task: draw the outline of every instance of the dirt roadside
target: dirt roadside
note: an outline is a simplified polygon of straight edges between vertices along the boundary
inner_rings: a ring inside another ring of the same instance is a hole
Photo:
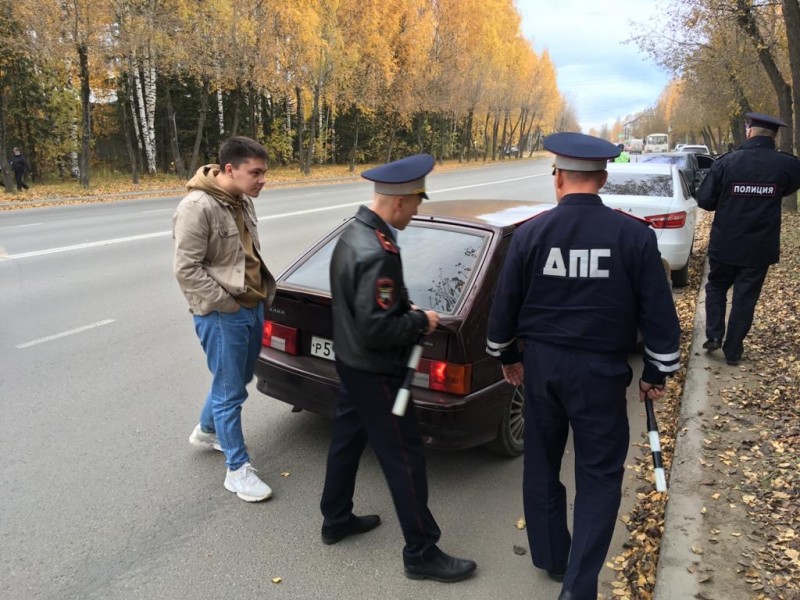
[[[669,383],[670,395],[658,410],[667,468],[676,475],[670,482],[670,495],[654,492],[649,453],[643,440],[642,459],[632,467],[643,480],[636,508],[623,518],[631,533],[623,553],[608,565],[618,572],[612,593],[614,598],[671,600],[697,598],[705,600],[800,599],[800,434],[800,214],[784,214],[781,262],[771,268],[756,311],[754,326],[745,342],[745,355],[740,367],[727,366],[720,351],[710,354],[702,350],[703,331],[695,332],[695,315],[702,330],[705,297],[700,292],[711,216],[702,218],[691,267],[691,283],[676,299],[684,333],[683,348],[691,373],[682,372]],[[662,565],[655,580],[660,550],[671,564]],[[665,532],[665,507],[670,525]]]

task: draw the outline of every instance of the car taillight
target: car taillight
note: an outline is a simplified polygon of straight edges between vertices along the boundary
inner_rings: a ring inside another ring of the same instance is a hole
[[[654,229],[667,229],[680,228],[685,225],[687,214],[685,211],[671,213],[646,216],[645,219],[650,222]]]
[[[271,321],[265,321],[263,329],[262,345],[294,355],[297,355],[298,351],[297,347],[298,329],[278,324]]]
[[[419,364],[412,384],[433,390],[462,395],[469,394],[470,390],[471,370],[472,364],[465,365],[422,359]]]

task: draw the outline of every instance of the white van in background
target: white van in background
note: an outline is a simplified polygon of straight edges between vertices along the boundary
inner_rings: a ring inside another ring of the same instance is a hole
[[[643,153],[661,152],[665,152],[669,151],[669,136],[665,133],[655,133],[646,135]]]

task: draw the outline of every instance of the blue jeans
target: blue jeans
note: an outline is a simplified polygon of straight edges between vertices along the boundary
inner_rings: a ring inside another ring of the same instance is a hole
[[[207,364],[212,376],[211,387],[200,415],[200,424],[203,431],[216,433],[218,441],[226,456],[226,465],[234,471],[250,460],[244,441],[241,422],[241,407],[247,397],[246,385],[252,380],[254,365],[261,346],[264,315],[263,304],[259,303],[254,309],[241,307],[236,313],[213,312],[202,316],[194,316],[195,329],[207,358]]]

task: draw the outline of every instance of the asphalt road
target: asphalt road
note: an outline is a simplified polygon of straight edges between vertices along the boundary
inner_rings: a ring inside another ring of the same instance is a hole
[[[252,390],[243,415],[246,439],[256,467],[275,492],[272,500],[257,504],[244,503],[223,488],[224,460],[220,453],[199,451],[188,443],[210,380],[188,310],[172,274],[171,215],[178,197],[0,212],[0,472],[0,597],[7,599],[289,599],[348,598],[393,600],[418,595],[441,599],[501,597],[505,600],[555,598],[561,588],[512,551],[514,545],[528,548],[525,532],[514,528],[522,513],[521,488],[522,459],[504,459],[480,449],[456,453],[428,452],[431,508],[443,531],[441,547],[448,552],[478,560],[479,572],[472,580],[452,585],[406,580],[402,574],[401,535],[385,483],[371,453],[362,462],[355,501],[357,512],[382,514],[383,525],[371,533],[328,547],[319,542],[319,509],[330,423],[309,413],[291,414],[288,406]],[[369,183],[266,189],[256,202],[261,238],[270,267],[276,274],[304,248],[371,198]],[[432,201],[459,198],[554,199],[548,160],[432,174],[428,181]],[[633,442],[639,442],[643,421],[632,387],[630,409]],[[620,523],[610,555],[618,554],[627,532]],[[636,483],[626,477],[626,505],[632,504]],[[572,480],[571,460],[566,460],[565,478]]]

